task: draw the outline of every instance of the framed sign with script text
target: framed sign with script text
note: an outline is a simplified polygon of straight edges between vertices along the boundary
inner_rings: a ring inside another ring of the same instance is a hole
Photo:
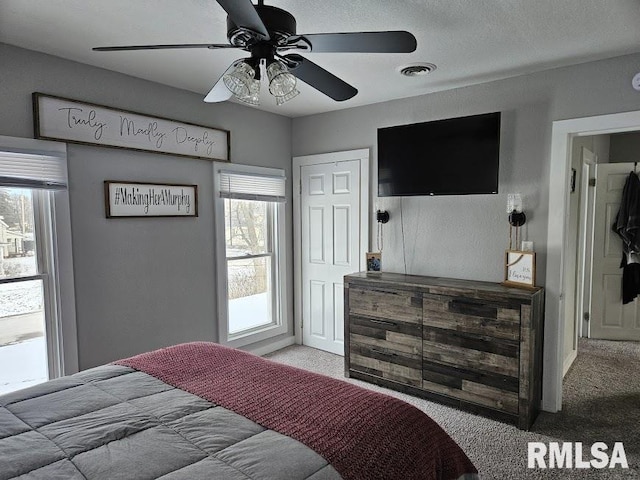
[[[505,254],[505,280],[502,284],[509,286],[515,286],[531,288],[535,287],[535,252],[529,251],[507,250]]]
[[[229,139],[229,131],[186,123],[109,107],[58,97],[35,92],[33,96],[35,138],[129,149],[220,161],[229,161],[230,150]]]
[[[161,184],[138,183],[123,181],[104,181],[106,218],[123,217],[198,217],[197,198],[197,185]]]

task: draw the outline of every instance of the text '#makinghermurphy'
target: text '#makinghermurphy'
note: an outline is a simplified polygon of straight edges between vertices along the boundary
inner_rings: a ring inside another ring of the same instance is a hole
[[[144,214],[148,213],[150,206],[168,206],[175,207],[179,213],[183,207],[186,213],[191,213],[191,195],[180,189],[180,193],[173,192],[169,189],[158,189],[151,187],[147,189],[142,189],[138,187],[116,187],[114,193],[114,205],[139,206],[144,206]]]

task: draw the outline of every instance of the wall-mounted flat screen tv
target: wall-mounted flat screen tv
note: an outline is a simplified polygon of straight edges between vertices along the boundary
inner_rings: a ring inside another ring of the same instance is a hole
[[[377,145],[378,155],[378,196],[498,194],[498,182],[501,112],[492,113],[397,126],[378,129]]]

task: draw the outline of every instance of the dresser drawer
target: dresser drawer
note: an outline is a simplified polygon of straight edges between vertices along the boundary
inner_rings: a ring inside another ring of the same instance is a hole
[[[358,344],[352,344],[350,354],[350,370],[364,373],[403,384],[418,387],[422,387],[423,381],[422,377],[421,360],[408,357],[386,349]]]
[[[464,401],[510,414],[518,415],[519,411],[519,403],[518,394],[493,387],[465,380],[460,380],[459,385],[454,387],[426,380],[423,383],[423,389],[431,392],[441,394]]]
[[[349,318],[349,329],[351,337],[360,343],[367,343],[372,345],[390,349],[399,352],[421,356],[422,354],[422,325],[418,324],[388,319],[381,319],[351,315]]]
[[[349,321],[350,364],[351,369],[383,378],[420,387],[422,383],[422,344],[421,325],[413,323],[356,316],[350,316]]]
[[[519,372],[519,344],[515,341],[479,336],[472,334],[453,332],[449,330],[423,326],[423,354],[424,358],[438,363],[470,369],[475,371],[492,373],[509,376],[517,377]]]
[[[349,314],[354,315],[386,319],[390,319],[417,324],[422,324],[422,295],[418,293],[414,294],[410,292],[385,289],[364,289],[357,286],[351,286],[349,294]]]
[[[509,340],[486,339],[471,338],[461,335],[454,335],[446,331],[424,327],[423,336],[423,389],[512,414],[518,414],[519,370],[519,355],[517,342]]]
[[[431,327],[501,339],[519,341],[520,337],[520,305],[516,303],[504,303],[441,295],[427,294],[426,292],[423,296],[423,325]]]

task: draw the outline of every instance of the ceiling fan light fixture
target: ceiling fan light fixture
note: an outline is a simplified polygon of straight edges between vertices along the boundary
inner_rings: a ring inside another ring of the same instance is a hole
[[[255,71],[247,62],[240,60],[242,61],[237,61],[233,68],[223,76],[223,81],[225,85],[236,97],[240,99],[251,95],[251,90],[255,75]]]
[[[241,97],[236,97],[241,101],[250,105],[254,105],[255,106],[260,105],[260,97],[259,99],[260,91],[260,80],[253,79],[250,84],[249,90],[249,94]]]
[[[299,93],[296,89],[296,77],[290,73],[282,61],[274,61],[267,66],[267,75],[269,82],[269,92],[277,98],[289,96],[293,91],[298,92],[281,103],[283,103],[294,97]]]
[[[286,95],[280,96],[276,96],[276,105],[281,105],[296,97],[300,92],[295,88]]]

